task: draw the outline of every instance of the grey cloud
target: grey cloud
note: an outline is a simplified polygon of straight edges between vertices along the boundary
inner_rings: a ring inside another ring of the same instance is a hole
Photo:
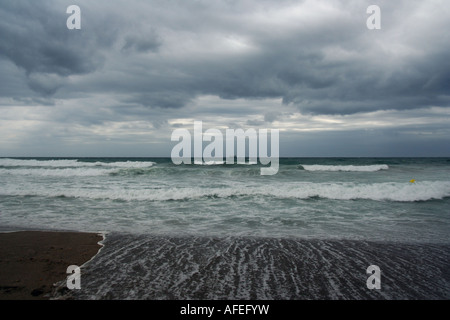
[[[164,127],[167,126],[168,122],[167,120],[163,119],[155,119],[151,121],[153,126],[155,129],[159,129]]]
[[[264,115],[264,121],[268,122],[272,122],[276,120],[277,120],[278,116],[279,118],[279,113],[275,112],[269,112]]]
[[[183,97],[189,99],[200,94],[213,94],[225,99],[250,98],[283,98],[284,104],[294,104],[301,112],[320,114],[345,114],[390,109],[406,109],[421,108],[435,105],[450,106],[448,86],[450,75],[450,66],[444,53],[449,51],[449,45],[445,42],[436,42],[431,46],[423,47],[421,42],[427,39],[428,34],[416,35],[403,31],[405,39],[398,37],[389,37],[389,30],[383,30],[378,34],[371,33],[365,27],[365,15],[361,14],[359,19],[348,19],[345,10],[355,13],[354,8],[342,6],[336,13],[337,17],[335,21],[321,21],[312,29],[296,29],[290,33],[275,38],[269,31],[264,38],[260,32],[245,26],[228,25],[229,32],[241,33],[253,41],[258,50],[253,53],[243,55],[186,57],[186,61],[173,63],[162,58],[157,68],[173,71],[184,76],[170,76],[160,79],[159,86],[171,87],[176,94],[161,94],[160,90],[154,91],[150,88],[146,99],[167,107],[180,107],[186,104],[182,102]],[[205,28],[209,32],[221,34],[226,27],[226,21],[219,12],[211,12],[221,22],[216,25],[211,21]],[[379,49],[378,43],[383,43],[383,38],[387,47],[397,45],[404,51],[399,58],[397,53]],[[418,10],[417,1],[408,6],[402,1],[398,6],[409,9],[402,12],[406,17]],[[402,16],[390,16],[386,14],[394,33],[396,27],[394,18],[398,18],[399,26],[403,23]],[[334,60],[334,50],[353,53],[353,56]],[[324,48],[332,47],[328,56],[324,52]],[[370,42],[371,37],[378,40]],[[241,17],[236,12],[237,20]],[[401,14],[397,9],[394,13]]]
[[[142,53],[149,52],[156,52],[161,45],[161,41],[156,34],[152,34],[151,36],[141,37],[134,35],[129,35],[125,37],[125,43],[121,49],[125,52],[132,50]]]
[[[250,119],[246,121],[246,124],[250,126],[260,126],[265,124],[265,122],[264,121],[256,120],[255,120]]]
[[[96,48],[97,44],[85,30],[68,30],[64,24],[67,17],[63,5],[48,1],[22,1],[12,1],[2,5],[0,12],[1,21],[0,34],[0,53],[27,71],[27,74],[34,73],[52,73],[62,76],[67,76],[73,74],[82,74],[95,71],[101,63],[102,59]],[[91,43],[86,46],[86,40]]]
[[[89,31],[84,28],[80,30],[69,30],[66,26],[66,20],[69,15],[65,13],[70,1],[28,1],[19,0],[2,3],[0,10],[0,56],[12,62],[25,72],[28,87],[42,96],[53,95],[65,82],[56,83],[53,79],[67,77],[73,75],[84,75],[94,72],[103,66],[105,59],[102,50],[111,46],[114,42],[114,27],[108,32],[103,28],[94,28],[101,25],[103,19],[100,11],[100,17],[92,17],[88,10],[82,17],[82,26],[90,26],[96,32]],[[23,94],[28,94],[24,90]]]
[[[182,92],[160,91],[155,91],[148,93],[136,93],[132,95],[128,98],[122,100],[123,103],[135,104],[148,107],[171,108],[180,108],[184,106],[189,102],[193,95],[188,92]],[[151,88],[148,89],[151,91]]]
[[[55,106],[55,102],[54,99],[47,97],[13,97],[12,100],[13,100],[15,105],[30,106]]]
[[[33,73],[28,76],[28,84],[31,89],[39,93],[44,96],[50,96],[54,94],[63,84],[64,80],[63,78],[55,74],[43,73]]]
[[[28,76],[26,84],[43,97],[62,92],[58,97],[64,99],[64,94],[112,94],[120,103],[155,108],[176,109],[183,108],[200,95],[215,95],[225,99],[254,99],[281,98],[284,104],[294,106],[303,113],[322,114],[347,114],[389,109],[411,109],[432,106],[450,106],[450,64],[448,60],[450,42],[446,33],[439,39],[434,33],[449,27],[447,16],[449,9],[439,7],[444,3],[439,1],[422,6],[420,1],[380,1],[383,17],[382,30],[370,31],[365,27],[366,11],[369,1],[356,2],[338,1],[325,3],[330,7],[299,1],[280,1],[199,2],[183,1],[146,3],[134,1],[116,3],[79,1],[82,12],[82,29],[74,32],[65,28],[65,3],[49,1],[39,2],[15,1],[1,6],[0,13],[0,54],[25,70]],[[283,25],[283,15],[276,22],[267,18],[276,10],[286,13],[291,5],[306,5],[298,10],[307,12],[312,7],[311,15],[305,15],[288,25]],[[208,50],[233,36],[240,39],[254,49],[241,52]],[[77,74],[85,81],[76,83],[55,82],[50,74],[63,78]],[[272,122],[280,110],[266,110],[265,121]],[[424,10],[422,22],[415,19],[419,25],[412,24],[412,17],[420,10]],[[24,21],[21,26],[12,21]]]

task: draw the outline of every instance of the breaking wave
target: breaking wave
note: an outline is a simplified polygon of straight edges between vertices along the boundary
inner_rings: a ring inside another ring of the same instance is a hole
[[[93,162],[82,161],[67,159],[69,160],[27,160],[3,158],[5,159],[0,159],[0,175],[7,175],[33,176],[48,177],[77,177],[99,176],[119,173],[124,170],[144,170],[150,168],[156,164],[155,162],[145,161],[126,161],[104,162],[99,161]]]
[[[48,160],[24,159],[20,159],[2,158],[0,161],[0,167],[6,168],[11,167],[30,167],[53,168],[67,168],[102,167],[135,168],[144,168],[152,166],[156,163],[155,162],[147,161],[125,161],[105,162],[97,161],[95,162],[81,161],[74,159]]]
[[[245,197],[249,196],[256,197],[273,197],[279,199],[307,199],[316,198],[338,200],[356,200],[360,199],[380,201],[410,202],[440,199],[450,196],[450,181],[424,181],[413,183],[397,183],[391,182],[367,184],[343,183],[300,183],[296,185],[290,184],[277,184],[261,186],[228,186],[220,188],[183,187],[172,187],[168,188],[152,187],[135,189],[115,187],[104,189],[89,189],[79,188],[54,190],[48,189],[32,189],[16,188],[3,191],[0,194],[14,196],[28,196],[65,197],[130,201],[155,201],[190,200],[208,197],[213,198]]]
[[[382,165],[300,165],[304,170],[309,171],[335,171],[356,172],[373,172],[383,170],[388,170],[389,166],[385,164],[380,164]]]

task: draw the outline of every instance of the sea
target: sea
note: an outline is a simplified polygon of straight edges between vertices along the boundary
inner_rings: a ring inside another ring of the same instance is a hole
[[[278,174],[260,175],[262,164],[174,164],[170,158],[0,158],[0,230],[70,230],[102,233],[105,237],[100,253],[84,266],[83,290],[66,293],[81,299],[450,299],[450,158],[280,158]],[[381,269],[381,289],[369,289],[367,267],[374,264]]]

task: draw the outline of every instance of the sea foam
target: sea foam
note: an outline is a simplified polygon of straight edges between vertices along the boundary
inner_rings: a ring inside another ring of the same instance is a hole
[[[156,201],[193,200],[203,198],[256,197],[271,197],[279,199],[300,199],[305,200],[313,198],[319,198],[335,200],[357,200],[361,199],[379,201],[411,202],[418,201],[425,201],[450,197],[450,181],[422,181],[414,183],[407,182],[403,183],[393,182],[364,184],[348,183],[305,183],[276,184],[257,186],[250,186],[240,185],[217,188],[188,187],[144,188],[124,188],[117,186],[104,187],[99,189],[73,188],[64,187],[51,189],[34,186],[29,188],[19,187],[11,187],[6,190],[0,191],[1,195],[21,196],[67,197],[93,199],[104,199],[128,201]]]
[[[0,158],[0,167],[36,167],[49,168],[47,167],[56,168],[65,168],[88,167],[107,167],[130,168],[142,168],[154,166],[155,162],[147,161],[126,161],[104,162],[97,161],[95,162],[81,161],[74,159],[46,160],[26,159]]]
[[[300,165],[304,170],[309,171],[334,171],[357,172],[373,172],[383,170],[388,170],[389,166],[385,164],[375,165],[304,165],[302,164]]]

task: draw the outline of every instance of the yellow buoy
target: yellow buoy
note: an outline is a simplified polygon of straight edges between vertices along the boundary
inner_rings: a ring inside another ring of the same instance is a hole
[[[411,179],[410,181],[411,183],[415,183],[415,179]]]

